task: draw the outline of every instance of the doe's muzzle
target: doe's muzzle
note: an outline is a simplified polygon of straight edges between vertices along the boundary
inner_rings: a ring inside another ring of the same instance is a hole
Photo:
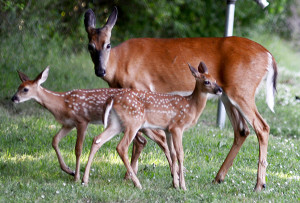
[[[100,68],[96,69],[95,67],[95,72],[96,76],[100,77],[104,77],[106,75],[106,71],[104,69]]]

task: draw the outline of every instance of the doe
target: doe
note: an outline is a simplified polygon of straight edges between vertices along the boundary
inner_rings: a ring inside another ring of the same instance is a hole
[[[209,72],[218,82],[223,91],[221,98],[234,131],[234,140],[230,150],[214,179],[215,183],[222,183],[241,147],[250,133],[250,125],[258,138],[259,152],[255,191],[261,191],[266,186],[267,152],[270,127],[260,114],[255,103],[255,96],[259,86],[266,75],[266,101],[271,110],[274,111],[276,87],[278,72],[276,62],[271,53],[261,45],[248,39],[239,37],[207,37],[162,39],[156,38],[140,38],[130,39],[121,43],[115,47],[111,47],[111,36],[113,28],[117,22],[118,14],[116,6],[102,28],[96,28],[96,16],[91,9],[86,10],[84,21],[88,37],[88,47],[96,75],[106,81],[110,87],[134,88],[163,93],[176,93],[183,96],[191,93],[195,85],[194,79],[186,67],[187,62],[195,66],[201,61],[205,61],[209,68]],[[137,161],[140,154],[133,152],[132,165],[137,169]],[[144,142],[140,146],[136,146],[138,153],[144,148]],[[139,135],[139,140],[146,139]],[[172,72],[169,71],[172,66]]]
[[[117,147],[117,151],[125,165],[130,176],[135,186],[142,189],[142,187],[137,177],[128,160],[128,147],[140,129],[160,129],[165,131],[167,136],[167,141],[172,160],[173,181],[173,185],[176,189],[180,186],[183,190],[186,190],[185,182],[183,172],[183,154],[182,139],[183,131],[196,123],[206,104],[208,93],[222,95],[222,89],[216,83],[215,79],[209,74],[205,64],[201,62],[198,67],[198,71],[189,65],[191,71],[196,80],[196,85],[191,95],[183,97],[178,95],[165,94],[139,90],[135,90],[125,91],[121,94],[114,95],[111,100],[107,100],[107,106],[105,112],[104,126],[107,126],[103,133],[94,138],[85,172],[83,178],[83,183],[88,184],[89,173],[93,157],[102,145],[120,132],[124,131],[124,136]],[[179,181],[177,170],[177,160],[179,165]],[[173,148],[175,148],[175,153]]]

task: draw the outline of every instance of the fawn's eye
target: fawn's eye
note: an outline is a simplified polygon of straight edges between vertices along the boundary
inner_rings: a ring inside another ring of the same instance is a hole
[[[28,92],[30,90],[28,88],[24,88],[23,91],[24,92]]]
[[[109,49],[111,48],[111,44],[107,44],[106,48]]]
[[[204,81],[205,86],[206,85],[210,85],[210,81],[206,81],[208,80]]]

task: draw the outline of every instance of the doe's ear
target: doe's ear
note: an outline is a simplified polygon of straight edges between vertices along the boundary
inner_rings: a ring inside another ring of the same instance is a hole
[[[115,8],[114,6],[114,8],[107,21],[105,25],[106,26],[111,30],[114,26],[117,20],[118,11],[116,6]]]
[[[47,66],[45,70],[40,73],[36,78],[35,81],[36,81],[38,85],[40,85],[46,81],[48,77],[49,72],[49,68],[51,67]]]
[[[189,67],[191,72],[194,77],[199,77],[199,72],[193,67],[188,63]]]
[[[204,62],[201,61],[198,67],[198,71],[203,74],[207,74],[208,72],[207,66],[206,66]]]
[[[28,76],[25,74],[19,71],[17,71],[20,79],[23,83],[24,82],[30,80]]]
[[[93,13],[92,9],[88,9],[85,14],[84,19],[85,28],[87,33],[89,33],[89,29],[91,28],[95,28],[96,24],[96,18],[94,12]]]

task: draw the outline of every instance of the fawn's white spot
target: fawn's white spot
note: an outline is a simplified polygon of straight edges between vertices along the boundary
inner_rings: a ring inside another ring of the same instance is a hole
[[[101,138],[98,139],[98,141],[97,139],[95,143],[98,144],[101,142]]]

